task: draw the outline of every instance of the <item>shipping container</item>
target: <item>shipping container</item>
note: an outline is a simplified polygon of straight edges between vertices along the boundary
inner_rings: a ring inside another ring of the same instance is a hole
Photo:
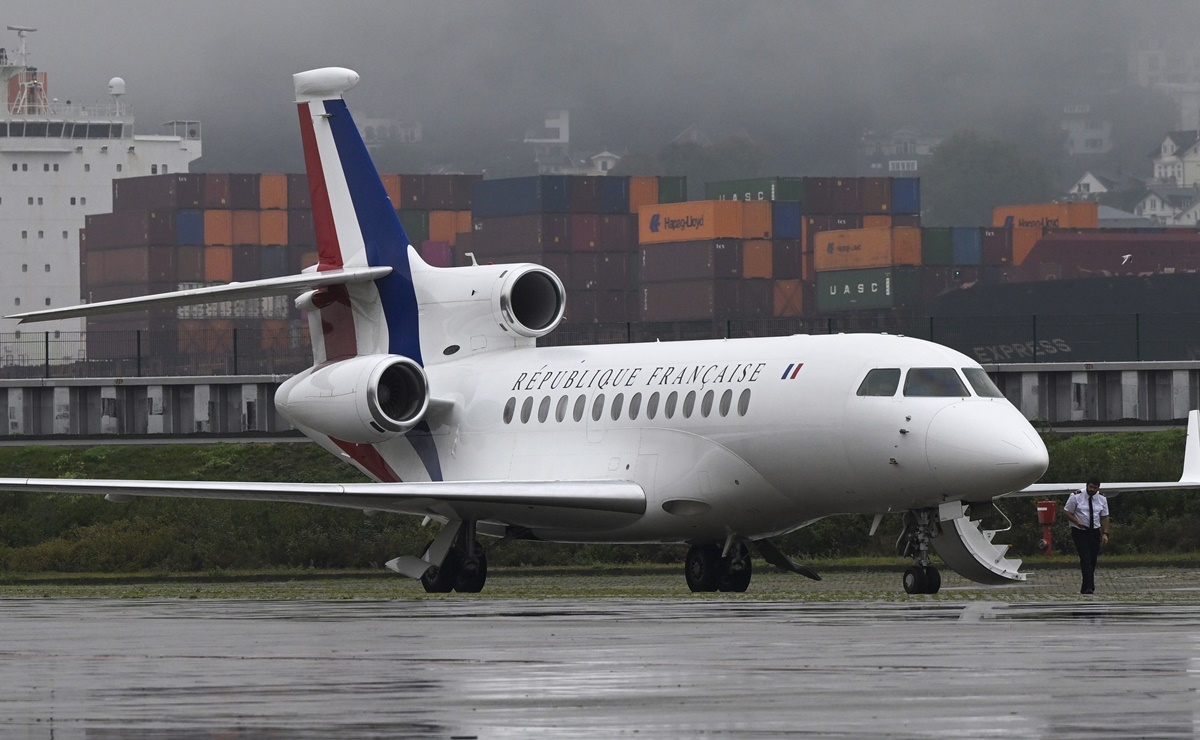
[[[225,246],[233,244],[232,217],[232,212],[228,210],[215,210],[204,210],[204,227],[205,245],[211,246],[216,245]]]
[[[384,174],[379,176],[386,192],[393,205],[393,210],[400,210],[404,207],[401,195],[401,176],[397,174]]]
[[[179,210],[176,215],[176,243],[180,245],[204,245],[204,215],[202,211],[196,210]]]
[[[903,226],[906,227],[921,227],[921,220],[919,214],[894,214],[891,216],[892,226],[897,227]]]
[[[801,203],[789,201],[772,201],[772,236],[776,239],[800,239],[802,235],[802,226]]]
[[[420,244],[419,250],[422,260],[432,266],[445,268],[454,266],[453,246],[447,241],[427,240]]]
[[[996,228],[985,228],[981,229],[981,248],[982,264],[986,266],[1011,266],[1013,254],[1012,243],[1012,229],[1000,227]]]
[[[804,215],[829,215],[834,213],[834,199],[835,179],[828,177],[805,177],[803,185],[804,189],[804,199],[802,204]]]
[[[626,214],[630,212],[630,178],[626,176],[607,175],[599,179],[599,189],[600,193],[599,212],[603,214]]]
[[[576,212],[570,216],[570,250],[578,252],[593,252],[602,250],[599,227],[600,216],[593,213]]]
[[[833,217],[829,215],[805,215],[803,222],[803,235],[804,251],[810,253],[814,250],[814,246],[816,235],[821,232],[835,230],[833,223]]]
[[[257,245],[261,236],[259,210],[233,210],[231,220],[232,244],[239,245]]]
[[[602,290],[594,292],[595,301],[594,316],[596,323],[624,323],[636,319],[637,292],[626,290],[614,291]]]
[[[221,245],[205,246],[204,253],[204,263],[205,267],[204,278],[206,282],[230,282],[233,278],[233,247]]]
[[[424,210],[399,210],[397,214],[404,231],[408,238],[410,244],[418,244],[429,239],[429,212]]]
[[[473,184],[483,178],[479,175],[424,175],[424,195],[425,207],[430,210],[461,211],[471,211],[471,192]]]
[[[283,174],[261,174],[260,179],[260,193],[259,210],[286,210],[288,206],[288,187],[287,176]]]
[[[1011,227],[1012,237],[1013,264],[1017,266],[1021,265],[1043,235],[1043,229],[1039,227]]]
[[[652,322],[698,320],[756,319],[769,317],[773,313],[774,299],[772,281],[768,280],[713,280],[671,283],[643,284],[639,292],[639,314],[642,321]]]
[[[816,235],[814,254],[814,266],[817,271],[840,270],[921,264],[920,230],[910,228],[888,229],[869,229],[833,230]]]
[[[922,245],[921,252],[921,264],[929,266],[950,266],[953,261],[953,249],[952,232],[949,227],[922,227],[921,232]]]
[[[798,239],[775,239],[772,243],[772,274],[775,279],[782,279],[786,280],[801,279],[803,275],[802,267],[803,243]]]
[[[261,248],[256,245],[237,245],[232,248],[232,280],[240,282],[255,280],[263,277],[260,272],[261,268]]]
[[[203,209],[230,209],[230,175],[226,174],[204,173]]]
[[[285,245],[289,243],[288,227],[289,221],[289,212],[284,210],[268,210],[259,212],[259,235],[258,244],[267,245]]]
[[[872,215],[891,215],[892,211],[891,205],[892,199],[892,179],[885,177],[866,177],[861,179],[861,195],[862,213]]]
[[[528,177],[475,181],[472,190],[472,210],[475,218],[490,218],[537,214],[554,214],[569,213],[570,207],[566,176],[533,176]]]
[[[291,208],[287,213],[288,219],[287,230],[290,245],[316,246],[316,239],[311,210]]]
[[[659,204],[658,186],[658,177],[648,176],[644,177],[634,176],[629,178],[629,212],[635,214],[639,212],[641,208]]]
[[[1183,273],[1200,271],[1200,233],[1192,229],[1174,229],[1168,232],[1116,233],[1106,229],[1090,230],[1047,230],[1024,260],[1019,275],[1026,280],[1037,280],[1049,278],[1068,279],[1146,275],[1158,273]]]
[[[230,174],[229,179],[230,208],[236,210],[258,210],[260,202],[260,174]]]
[[[116,179],[112,181],[113,212],[178,209],[183,208],[199,208],[203,200],[203,175],[182,173],[180,174],[154,175]]]
[[[763,201],[752,201],[742,203],[743,215],[743,231],[741,236],[746,239],[771,239],[773,235],[772,228],[772,203]]]
[[[773,308],[772,315],[779,318],[804,316],[812,300],[811,293],[813,288],[812,284],[796,279],[774,280],[773,285]]]
[[[836,214],[831,217],[832,228],[836,230],[843,230],[858,229],[863,227],[863,216],[860,214]]]
[[[868,269],[818,272],[816,288],[818,311],[825,312],[871,309],[886,309],[905,306],[919,301],[921,286],[919,269],[911,267],[885,267]]]
[[[742,240],[730,239],[656,244],[639,247],[638,273],[641,284],[652,283],[741,278],[743,266]]]
[[[1093,202],[1073,202],[1069,203],[1054,203],[1011,206],[1000,206],[993,209],[993,226],[1009,226],[1019,228],[1096,228],[1098,224],[1098,205]]]
[[[179,283],[205,282],[204,246],[181,246],[176,251],[176,278]]]
[[[705,200],[763,201],[785,201],[802,202],[804,198],[804,179],[796,177],[765,177],[711,182],[705,184]]]
[[[444,242],[452,245],[456,241],[458,214],[454,211],[430,211],[428,217],[428,240]]]
[[[287,190],[288,208],[293,210],[298,209],[307,209],[311,208],[311,200],[306,174],[287,174]]]
[[[569,255],[569,264],[564,274],[554,270],[561,278],[567,280],[567,286],[572,292],[585,290],[628,291],[635,287],[631,279],[631,265],[634,261],[634,255],[617,253],[574,253]],[[553,270],[552,265],[546,265]]]
[[[912,214],[919,215],[921,211],[920,184],[919,178],[896,177],[891,179],[891,212],[893,216],[905,214]]]
[[[954,265],[980,265],[982,261],[982,236],[980,227],[953,227],[951,231],[952,249],[952,261]]]
[[[639,244],[651,244],[665,242],[694,241],[741,237],[743,233],[743,204],[739,202],[723,201],[696,201],[692,202],[664,204],[642,208],[639,214]]]
[[[600,189],[599,182],[602,178],[594,176],[572,176],[567,178],[568,199],[571,213],[584,214],[596,214],[600,212]]]
[[[833,214],[863,214],[863,207],[861,189],[861,178],[851,178],[835,178],[833,185]]]
[[[658,203],[662,204],[675,203],[681,203],[688,200],[688,189],[686,176],[659,176],[657,193],[658,195]]]
[[[159,245],[175,245],[178,240],[178,230],[175,211],[171,210],[153,211],[129,211],[106,214],[93,214],[85,217],[85,234],[86,248],[92,251],[101,251],[113,248]]]
[[[773,252],[771,240],[743,240],[742,247],[743,262],[742,277],[746,279],[758,278],[769,279],[773,278]]]
[[[618,215],[603,215],[599,217],[599,238],[601,251],[630,252],[636,252],[638,245],[637,235],[638,227],[637,216],[633,214],[622,214]]]
[[[862,228],[890,228],[893,226],[892,217],[884,215],[864,215],[862,218]]]
[[[532,215],[476,219],[470,239],[471,247],[481,259],[512,255],[548,252],[570,252],[570,216],[565,214],[530,214]]]
[[[177,348],[179,355],[220,358],[226,358],[233,352],[233,322],[229,319],[179,319],[177,326]]]
[[[412,175],[400,174],[399,179],[399,185],[400,205],[396,206],[396,210],[431,210],[428,188],[430,176],[422,175]]]

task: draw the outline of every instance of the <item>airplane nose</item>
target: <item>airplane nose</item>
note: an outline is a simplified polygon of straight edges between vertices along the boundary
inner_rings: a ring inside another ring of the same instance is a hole
[[[926,442],[927,459],[935,477],[948,489],[992,496],[1023,488],[1039,479],[1048,467],[1048,452],[1042,440],[1016,409],[1006,402],[978,400],[953,404],[939,411],[930,422]]]

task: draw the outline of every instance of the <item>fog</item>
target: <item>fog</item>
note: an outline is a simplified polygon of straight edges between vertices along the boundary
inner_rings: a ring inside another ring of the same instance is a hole
[[[119,0],[85,4],[60,0],[8,0],[0,10],[0,25],[36,26],[29,38],[30,63],[49,73],[50,96],[80,102],[102,102],[111,76],[125,78],[140,134],[159,133],[158,124],[173,119],[201,120],[205,154],[195,168],[210,171],[300,171],[301,163],[290,75],[308,68],[335,65],[357,69],[363,82],[346,96],[356,114],[421,122],[427,135],[459,149],[467,166],[479,148],[515,141],[551,107],[572,107],[575,139],[581,145],[654,153],[692,123],[715,139],[743,132],[765,144],[777,174],[804,174],[852,166],[853,146],[865,129],[912,125],[943,134],[966,126],[1013,138],[1062,106],[1126,83],[1126,55],[1140,35],[1200,30],[1200,3],[1027,0],[799,0],[740,2],[585,0],[363,0],[345,2],[210,0],[195,3]],[[1,32],[11,54],[17,45],[16,33]]]

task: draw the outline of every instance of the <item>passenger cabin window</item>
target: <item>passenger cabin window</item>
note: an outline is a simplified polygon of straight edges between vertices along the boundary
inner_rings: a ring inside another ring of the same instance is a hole
[[[964,368],[963,373],[977,396],[988,398],[1004,398],[1004,395],[993,382],[986,372],[980,368]]]
[[[516,398],[514,397],[509,399],[504,408],[503,413],[503,422],[508,425],[512,422],[516,406]]]
[[[646,409],[646,417],[651,420],[655,418],[657,414],[659,403],[659,393],[657,392],[652,393],[647,402]]]
[[[970,395],[955,369],[951,368],[910,368],[906,375],[903,392],[905,397],[966,397]]]
[[[899,386],[900,374],[900,368],[882,368],[869,371],[857,391],[857,396],[894,396]]]

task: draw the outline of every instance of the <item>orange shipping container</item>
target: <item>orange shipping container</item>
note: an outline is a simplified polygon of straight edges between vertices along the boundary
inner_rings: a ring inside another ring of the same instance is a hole
[[[261,174],[260,179],[260,210],[286,210],[288,206],[287,189],[288,191],[287,176],[283,174]]]
[[[892,220],[891,216],[881,215],[863,215],[863,228],[892,228]]]
[[[698,241],[727,238],[741,238],[743,231],[743,201],[695,201],[643,207],[639,212],[639,244],[646,244],[685,241]]]
[[[877,228],[827,231],[818,233],[814,241],[814,266],[817,271],[872,268],[896,265],[919,265],[921,251],[920,230],[913,227],[901,227],[894,229]]]
[[[229,246],[207,246],[204,251],[204,279],[209,282],[230,282],[232,278],[233,247]]]
[[[1098,228],[1098,205],[1094,203],[1074,202],[1071,203],[1055,203],[997,207],[993,209],[993,226],[1004,226],[1010,217],[1014,228]]]
[[[659,204],[658,178],[653,176],[647,177],[635,176],[630,178],[629,191],[629,212],[638,214],[642,207]]]
[[[269,210],[260,212],[259,217],[260,234],[258,243],[264,245],[288,245],[288,211],[276,210]]]
[[[778,317],[797,317],[804,315],[804,297],[805,283],[800,280],[776,280],[773,285],[773,316]]]
[[[180,354],[198,356],[214,356],[225,358],[232,351],[233,337],[233,321],[226,319],[182,319],[177,322],[177,345]]]
[[[456,211],[456,226],[455,228],[456,234],[469,233],[473,232],[472,211]]]
[[[394,209],[398,209],[401,207],[400,176],[396,174],[380,175],[380,177],[388,196],[391,200]]]
[[[458,223],[458,213],[453,211],[429,211],[428,240],[447,242],[454,246]]]
[[[244,210],[232,211],[232,245],[256,245],[260,243],[260,224],[259,211]]]
[[[773,260],[772,241],[759,239],[743,241],[742,254],[743,261],[742,278],[771,278],[773,274]],[[770,201],[763,201],[766,205],[770,206]],[[747,205],[759,205],[755,201]]]
[[[204,235],[205,245],[232,245],[232,212],[227,210],[205,210],[204,215]]]
[[[743,201],[743,239],[771,239],[773,233],[772,228],[772,201]]]
[[[1026,228],[1014,227],[1012,231],[1012,237],[1013,265],[1021,265],[1044,234],[1042,228]]]

